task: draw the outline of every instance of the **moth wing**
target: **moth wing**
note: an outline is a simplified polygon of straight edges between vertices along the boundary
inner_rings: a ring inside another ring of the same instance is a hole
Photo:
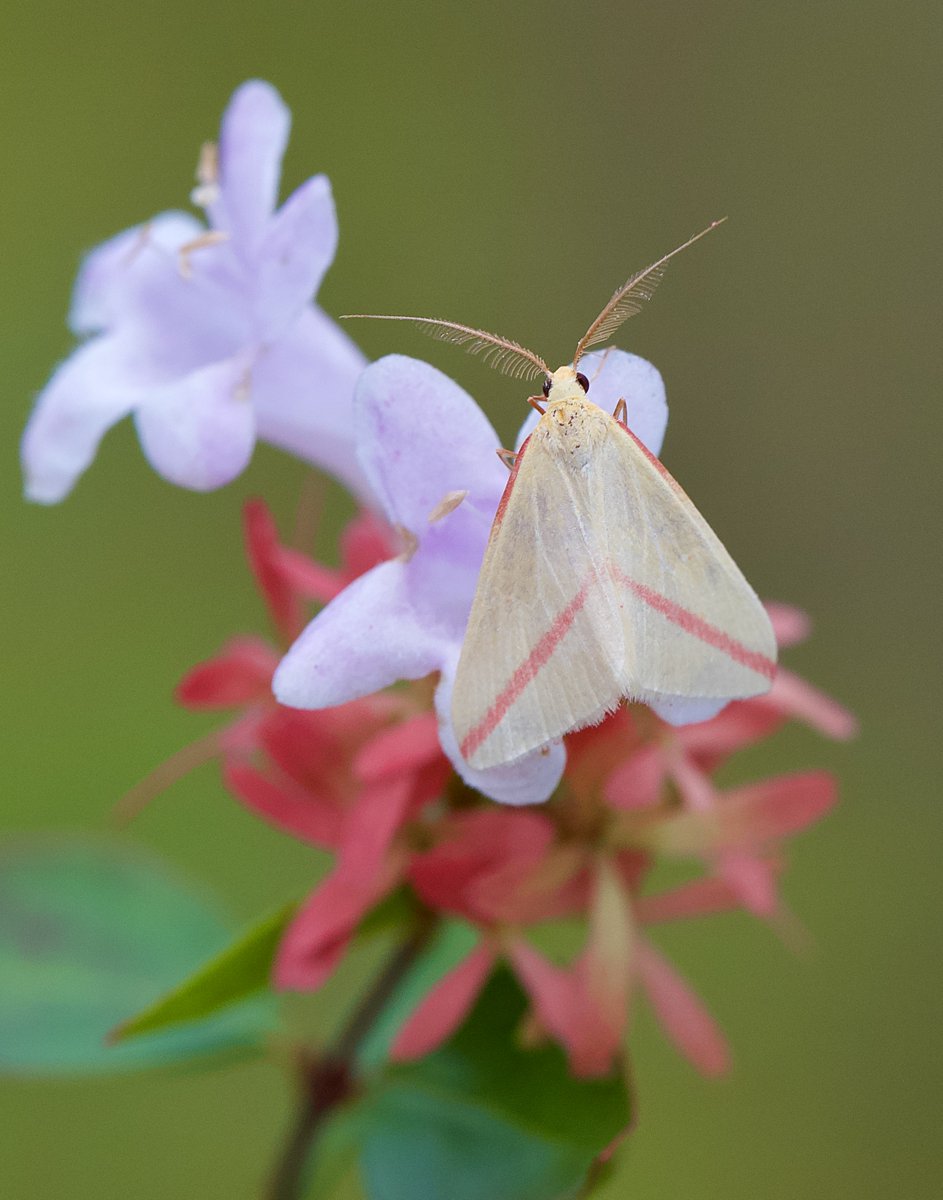
[[[624,425],[612,419],[610,435],[597,447],[590,520],[607,544],[606,558],[619,601],[625,641],[623,691],[632,699],[661,702],[663,711],[691,700],[747,698],[768,691],[775,669],[776,643],[766,610],[716,535],[668,471]]]
[[[461,752],[473,768],[483,769],[512,761],[573,729],[594,722],[618,704],[622,692],[624,642],[619,609],[593,529],[587,524],[585,484],[552,449],[537,430],[522,448],[493,525],[470,614],[454,686],[452,717]]]

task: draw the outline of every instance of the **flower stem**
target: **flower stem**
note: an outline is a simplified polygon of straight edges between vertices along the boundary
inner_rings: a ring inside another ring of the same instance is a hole
[[[299,1108],[273,1172],[266,1194],[267,1200],[301,1200],[307,1164],[314,1144],[326,1119],[334,1109],[350,1097],[355,1091],[355,1058],[360,1045],[372,1028],[400,983],[427,945],[436,926],[436,918],[430,913],[422,913],[407,937],[395,948],[370,987],[350,1016],[330,1049],[316,1058],[306,1056],[301,1066],[302,1089]]]

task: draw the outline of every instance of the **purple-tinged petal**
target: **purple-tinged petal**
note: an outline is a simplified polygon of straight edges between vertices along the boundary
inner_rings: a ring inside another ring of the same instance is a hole
[[[663,443],[668,417],[665,387],[659,371],[645,359],[630,353],[613,348],[588,354],[580,361],[580,369],[590,381],[589,399],[605,411],[612,413],[620,399],[626,400],[628,426],[650,451],[657,456]],[[537,424],[540,415],[534,410],[523,424],[516,443],[517,450]]]
[[[230,359],[195,371],[172,384],[150,391],[134,415],[144,453],[154,468],[170,482],[199,491],[211,490],[232,481],[245,467],[251,458],[255,440],[255,420],[249,397],[250,381],[244,361]]]
[[[457,648],[443,667],[442,676],[434,699],[439,722],[439,735],[442,748],[460,776],[468,786],[501,803],[516,806],[542,803],[548,799],[559,783],[566,763],[566,752],[562,743],[554,743],[543,749],[527,755],[510,764],[484,770],[473,770],[460,754],[451,719],[451,704],[457,658]]]
[[[662,695],[643,697],[644,702],[663,720],[674,727],[704,722],[713,718],[730,703],[729,699],[686,697]]]
[[[135,347],[135,381],[142,385],[171,383],[179,377],[247,350],[254,342],[252,315],[244,284],[238,284],[238,265],[229,244],[205,245],[190,251],[148,240],[123,281],[118,301],[122,305],[121,331]]]
[[[244,258],[250,257],[269,217],[275,208],[282,162],[290,130],[290,114],[276,89],[264,81],[253,80],[245,83],[236,90],[223,116],[219,144],[219,199],[207,207],[215,227],[230,232],[239,244],[239,250]]]
[[[329,180],[320,174],[297,189],[270,221],[259,249],[257,292],[257,309],[260,315],[259,338],[266,341],[280,334],[314,296],[336,252],[338,233],[336,215]]]
[[[442,638],[420,619],[410,590],[407,563],[395,558],[377,566],[353,582],[312,621],[283,658],[274,675],[273,690],[278,702],[292,707],[314,709],[334,706],[373,693],[401,679],[419,679],[438,669],[443,653]]]
[[[449,492],[468,491],[461,507],[484,513],[490,525],[508,475],[497,457],[498,439],[490,423],[468,394],[444,374],[422,361],[391,354],[368,367],[362,374],[355,393],[354,412],[359,429],[358,452],[364,471],[392,524],[404,526],[420,538],[429,527],[429,516]]]
[[[146,223],[124,231],[90,251],[83,261],[75,284],[68,324],[75,334],[84,335],[105,330],[126,316],[127,278],[140,269],[154,269],[155,258],[141,253],[149,246],[165,252],[155,261],[162,271],[169,256],[175,256],[179,248],[196,238],[204,231],[201,223],[189,214],[168,211]]]
[[[121,383],[122,351],[115,337],[102,337],[78,349],[54,374],[39,396],[24,432],[21,448],[26,497],[46,504],[59,502],[70,492],[76,481],[93,460],[102,436],[116,422],[131,411],[136,399],[134,391]]]
[[[252,387],[259,437],[333,474],[372,508],[376,503],[354,450],[355,428],[352,405],[355,384],[367,361],[359,349],[339,326],[313,305],[302,312],[296,323],[274,344],[261,351],[254,365]]]

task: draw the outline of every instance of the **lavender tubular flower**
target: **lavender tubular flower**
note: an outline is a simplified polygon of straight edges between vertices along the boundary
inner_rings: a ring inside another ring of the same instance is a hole
[[[311,301],[337,249],[337,224],[329,182],[324,176],[312,177],[275,210],[281,163],[291,118],[274,87],[254,80],[237,89],[223,117],[219,148],[205,148],[194,201],[205,208],[210,226],[185,213],[165,213],[104,243],[87,257],[77,280],[69,323],[75,334],[88,339],[61,365],[40,394],[22,439],[22,457],[28,497],[43,504],[62,500],[93,460],[103,434],[122,417],[133,413],[145,456],[159,473],[173,483],[196,490],[211,490],[232,481],[248,464],[258,437],[333,473],[362,498],[370,498],[353,450],[352,388],[366,361],[349,337]]]

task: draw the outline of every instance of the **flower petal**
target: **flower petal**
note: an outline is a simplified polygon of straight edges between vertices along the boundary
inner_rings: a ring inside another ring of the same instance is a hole
[[[355,452],[355,427],[352,404],[355,384],[367,360],[343,330],[315,306],[308,306],[275,344],[262,348],[253,366],[252,393],[259,437],[333,474],[367,504],[376,504]]]
[[[667,695],[649,697],[646,701],[650,708],[665,722],[674,726],[682,726],[709,721],[719,714],[730,701],[726,699],[686,697]]]
[[[437,669],[443,653],[441,639],[419,621],[410,593],[406,562],[394,558],[361,576],[314,618],[283,659],[275,673],[273,689],[279,702],[293,707],[317,709],[337,705],[382,689],[401,679],[420,679]]]
[[[245,468],[251,458],[255,440],[255,420],[248,394],[248,379],[245,364],[238,359],[229,359],[197,370],[167,386],[151,389],[134,415],[144,453],[156,470],[171,482],[199,491],[208,491],[230,482]]]
[[[136,400],[133,390],[124,385],[122,372],[123,348],[114,336],[103,336],[76,350],[54,374],[39,396],[25,429],[21,445],[21,456],[25,479],[25,495],[32,500],[49,504],[62,500],[93,460],[102,436],[115,423],[130,412]]]
[[[259,338],[268,340],[280,334],[315,295],[326,271],[334,259],[338,237],[336,215],[329,180],[320,174],[309,180],[293,193],[269,223],[259,250],[257,284],[257,310],[260,315]]]
[[[126,315],[126,290],[129,275],[142,270],[164,270],[173,262],[180,247],[198,237],[205,229],[190,213],[166,212],[143,224],[124,231],[95,248],[85,257],[75,283],[69,319],[70,328],[79,336],[106,330]],[[162,251],[159,256],[145,252],[148,248]]]
[[[393,354],[372,364],[362,373],[355,396],[355,417],[359,430],[358,455],[374,492],[393,524],[403,526],[420,538],[429,530],[429,516],[449,492],[468,491],[460,508],[479,514],[481,554],[508,474],[497,457],[498,439],[490,423],[469,395],[445,375],[425,362]]]
[[[650,1002],[662,1027],[684,1056],[702,1073],[709,1076],[724,1074],[729,1068],[729,1052],[725,1039],[711,1016],[688,984],[660,954],[647,941],[641,940],[637,949],[637,965]]]
[[[391,1058],[396,1061],[407,1061],[421,1057],[437,1047],[456,1030],[470,1009],[490,972],[494,961],[494,952],[487,943],[481,943],[460,965],[448,973],[430,990],[399,1031],[391,1046]]]
[[[590,381],[590,400],[604,410],[612,414],[620,398],[626,401],[628,426],[653,454],[660,455],[668,418],[668,411],[664,384],[658,369],[641,357],[613,348],[589,353],[581,360],[580,369]],[[518,450],[541,418],[535,410],[526,419],[518,435],[516,446]]]
[[[435,705],[439,718],[439,735],[443,750],[460,776],[468,786],[501,803],[513,805],[524,805],[541,803],[548,799],[560,782],[566,762],[566,751],[562,743],[555,743],[525,756],[512,763],[485,770],[476,770],[470,767],[459,751],[458,742],[452,725],[451,701],[457,657],[457,649],[446,661],[435,697]]]
[[[290,130],[290,114],[276,89],[264,81],[252,80],[241,85],[233,94],[222,120],[219,145],[219,200],[208,207],[215,226],[232,233],[242,249],[251,251],[275,207],[282,161]]]

